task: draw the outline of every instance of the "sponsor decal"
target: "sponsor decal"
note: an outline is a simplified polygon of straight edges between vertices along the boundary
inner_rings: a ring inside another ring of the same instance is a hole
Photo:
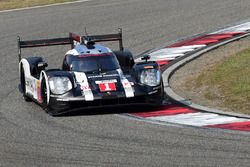
[[[132,97],[134,97],[134,90],[132,86],[129,81],[125,78],[122,78],[121,80],[125,93],[125,94],[127,98]]]
[[[116,77],[120,75],[117,74],[110,74],[106,75],[103,75],[103,77]]]
[[[131,86],[130,82],[129,82],[125,80],[123,80],[122,84],[124,88],[130,88]]]
[[[26,85],[31,92],[34,92],[34,87],[33,82],[30,78],[26,78]]]
[[[117,80],[115,79],[111,79],[113,80],[105,80],[99,81],[95,81],[96,84],[109,83],[117,83]]]
[[[155,67],[152,66],[144,66],[144,69],[151,69]]]
[[[104,76],[100,75],[94,75],[92,76],[88,76],[89,79],[94,78],[102,78]]]
[[[131,84],[128,80],[123,74],[122,70],[120,69],[117,70],[117,71],[120,77],[121,81],[122,84],[125,92],[125,94],[127,98],[134,97],[134,89]]]
[[[41,91],[41,84],[40,80],[38,80],[36,81],[37,93],[37,98],[38,102],[42,102]]]
[[[117,77],[120,75],[116,74],[109,74],[105,75],[107,74],[104,74],[100,75],[96,75],[88,76],[89,79],[96,78],[110,77]]]
[[[90,88],[86,74],[82,72],[74,72],[76,79],[77,82],[80,86],[81,91],[82,89],[82,94],[85,98],[86,101],[93,101],[94,99],[94,98],[91,88]]]
[[[84,91],[86,91],[91,90],[90,86],[86,85],[80,85],[80,89]]]
[[[80,58],[88,57],[97,56],[111,56],[114,54],[110,53],[99,53],[97,54],[82,54],[77,56]]]

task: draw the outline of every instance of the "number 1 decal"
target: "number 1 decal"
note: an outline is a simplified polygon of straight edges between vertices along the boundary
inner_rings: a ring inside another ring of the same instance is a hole
[[[116,87],[115,83],[100,83],[99,86],[101,92],[110,91],[116,91]]]

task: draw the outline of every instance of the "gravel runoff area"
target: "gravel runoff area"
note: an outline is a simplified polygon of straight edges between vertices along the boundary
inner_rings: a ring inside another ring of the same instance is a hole
[[[200,88],[195,88],[189,85],[202,73],[202,72],[206,71],[210,68],[217,63],[221,61],[225,58],[235,54],[245,49],[250,48],[250,37],[248,37],[238,41],[219,47],[219,48],[204,54],[200,57],[188,63],[174,73],[170,79],[170,85],[174,92],[183,97],[190,100],[194,103],[204,106],[230,112],[241,112],[239,111],[235,111],[232,109],[220,106],[221,103],[222,105],[223,97],[219,98],[215,100],[210,100],[206,98],[205,97],[205,91],[206,87],[204,86],[198,87]]]

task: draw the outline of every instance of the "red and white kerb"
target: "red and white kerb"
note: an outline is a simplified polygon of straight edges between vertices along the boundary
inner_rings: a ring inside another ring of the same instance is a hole
[[[170,105],[162,108],[158,110],[150,112],[135,113],[131,114],[131,115],[153,121],[172,123],[194,126],[203,127],[218,128],[235,130],[246,131],[250,132],[250,119],[238,118],[239,117],[220,115],[222,114],[209,113],[198,111],[184,107]],[[174,59],[184,56],[193,51],[204,48],[212,44],[216,44],[221,42],[224,40],[231,39],[239,35],[244,35],[250,31],[250,22],[249,22],[220,30],[216,32],[204,35],[190,39],[175,43],[175,44],[156,50],[150,53],[151,58],[150,60],[156,61],[160,66],[164,66]],[[135,61],[140,61],[139,58]]]

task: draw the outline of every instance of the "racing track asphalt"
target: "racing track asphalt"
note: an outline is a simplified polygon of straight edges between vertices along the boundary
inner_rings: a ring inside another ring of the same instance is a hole
[[[22,100],[17,88],[18,78],[16,36],[20,35],[25,39],[31,39],[44,37],[65,36],[70,31],[78,33],[84,32],[84,27],[87,27],[89,34],[113,32],[118,27],[122,27],[124,31],[124,45],[135,53],[140,53],[147,49],[154,48],[180,38],[208,31],[210,32],[223,26],[250,18],[250,0],[178,0],[157,0],[153,1],[147,0],[95,0],[88,2],[21,11],[0,13],[0,50],[1,57],[0,66],[1,70],[0,91],[1,104],[0,115],[0,166],[114,166],[250,166],[250,137],[249,133],[168,125],[167,126],[151,124],[146,122],[131,119],[119,115],[120,112],[139,111],[134,107],[126,108],[104,109],[96,111],[79,112],[74,115],[62,117],[51,117],[44,113],[42,109],[33,103],[26,103]],[[36,55],[46,55],[50,67],[60,67],[62,56],[68,48],[62,47],[37,49]],[[32,48],[29,53],[34,53]]]

